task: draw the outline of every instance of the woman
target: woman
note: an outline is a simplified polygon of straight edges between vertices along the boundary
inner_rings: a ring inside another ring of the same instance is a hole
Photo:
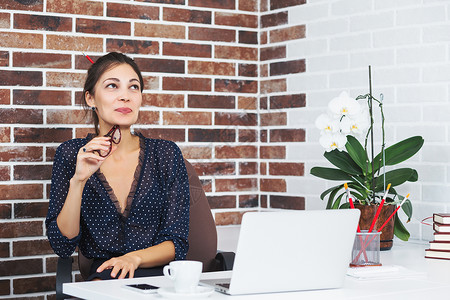
[[[49,241],[56,254],[62,257],[69,257],[77,246],[84,256],[94,259],[89,280],[162,275],[162,266],[173,260],[184,259],[188,250],[189,198],[189,188],[188,179],[181,151],[173,142],[145,138],[140,134],[134,135],[129,128],[137,121],[142,100],[143,78],[135,62],[125,55],[112,52],[98,59],[89,69],[83,93],[83,104],[91,109],[97,135],[89,134],[86,138],[69,140],[60,145],[56,152],[53,166],[49,208],[46,223]]]

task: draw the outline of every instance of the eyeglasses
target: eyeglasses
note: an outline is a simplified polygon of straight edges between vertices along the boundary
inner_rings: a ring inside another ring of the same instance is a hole
[[[121,133],[120,128],[118,125],[114,125],[106,135],[103,136],[106,137],[110,137],[110,142],[109,150],[105,151],[101,150],[96,152],[102,157],[105,157],[109,155],[112,149],[112,143],[117,144],[119,144],[121,140]]]

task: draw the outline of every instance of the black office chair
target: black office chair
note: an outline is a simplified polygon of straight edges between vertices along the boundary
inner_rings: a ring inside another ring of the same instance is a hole
[[[205,194],[200,181],[193,167],[189,162],[185,160],[189,180],[190,190],[190,211],[189,234],[188,238],[189,242],[189,248],[186,259],[200,261],[203,263],[203,272],[232,270],[234,259],[234,252],[217,252],[217,233],[215,223]],[[62,285],[72,281],[72,269],[73,257],[67,258],[58,258],[56,281],[56,300],[63,299],[68,296],[62,293]],[[78,252],[78,264],[81,276],[85,281],[88,276],[92,260],[83,256],[81,252]]]

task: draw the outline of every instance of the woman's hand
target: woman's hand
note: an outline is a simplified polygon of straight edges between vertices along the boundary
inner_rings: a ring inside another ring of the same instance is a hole
[[[111,278],[116,278],[117,274],[121,271],[120,275],[118,279],[122,279],[126,277],[127,274],[129,274],[129,278],[134,278],[134,271],[139,267],[141,260],[139,256],[132,253],[128,253],[122,256],[111,258],[111,259],[103,263],[96,271],[99,273],[107,269],[112,269],[111,274]]]
[[[117,147],[114,143],[110,152],[107,157],[102,157],[96,152],[101,150],[107,152],[111,146],[111,142],[110,137],[96,137],[84,146],[80,148],[77,157],[76,169],[73,178],[83,182],[85,181],[93,174],[98,170],[105,159],[111,155]]]

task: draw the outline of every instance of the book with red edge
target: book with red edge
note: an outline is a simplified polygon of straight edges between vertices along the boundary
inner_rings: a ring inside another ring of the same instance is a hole
[[[445,225],[450,225],[450,213],[434,213],[433,216],[433,222],[434,222]]]
[[[431,250],[446,251],[450,251],[450,242],[434,241],[430,241],[430,245],[429,249]]]
[[[433,228],[435,232],[442,233],[450,233],[450,224],[442,224],[437,222],[433,222]]]
[[[444,233],[434,232],[434,241],[441,242],[450,242],[450,233]]]
[[[450,260],[450,251],[446,250],[436,250],[426,249],[425,252],[425,258],[426,258],[445,259]]]

